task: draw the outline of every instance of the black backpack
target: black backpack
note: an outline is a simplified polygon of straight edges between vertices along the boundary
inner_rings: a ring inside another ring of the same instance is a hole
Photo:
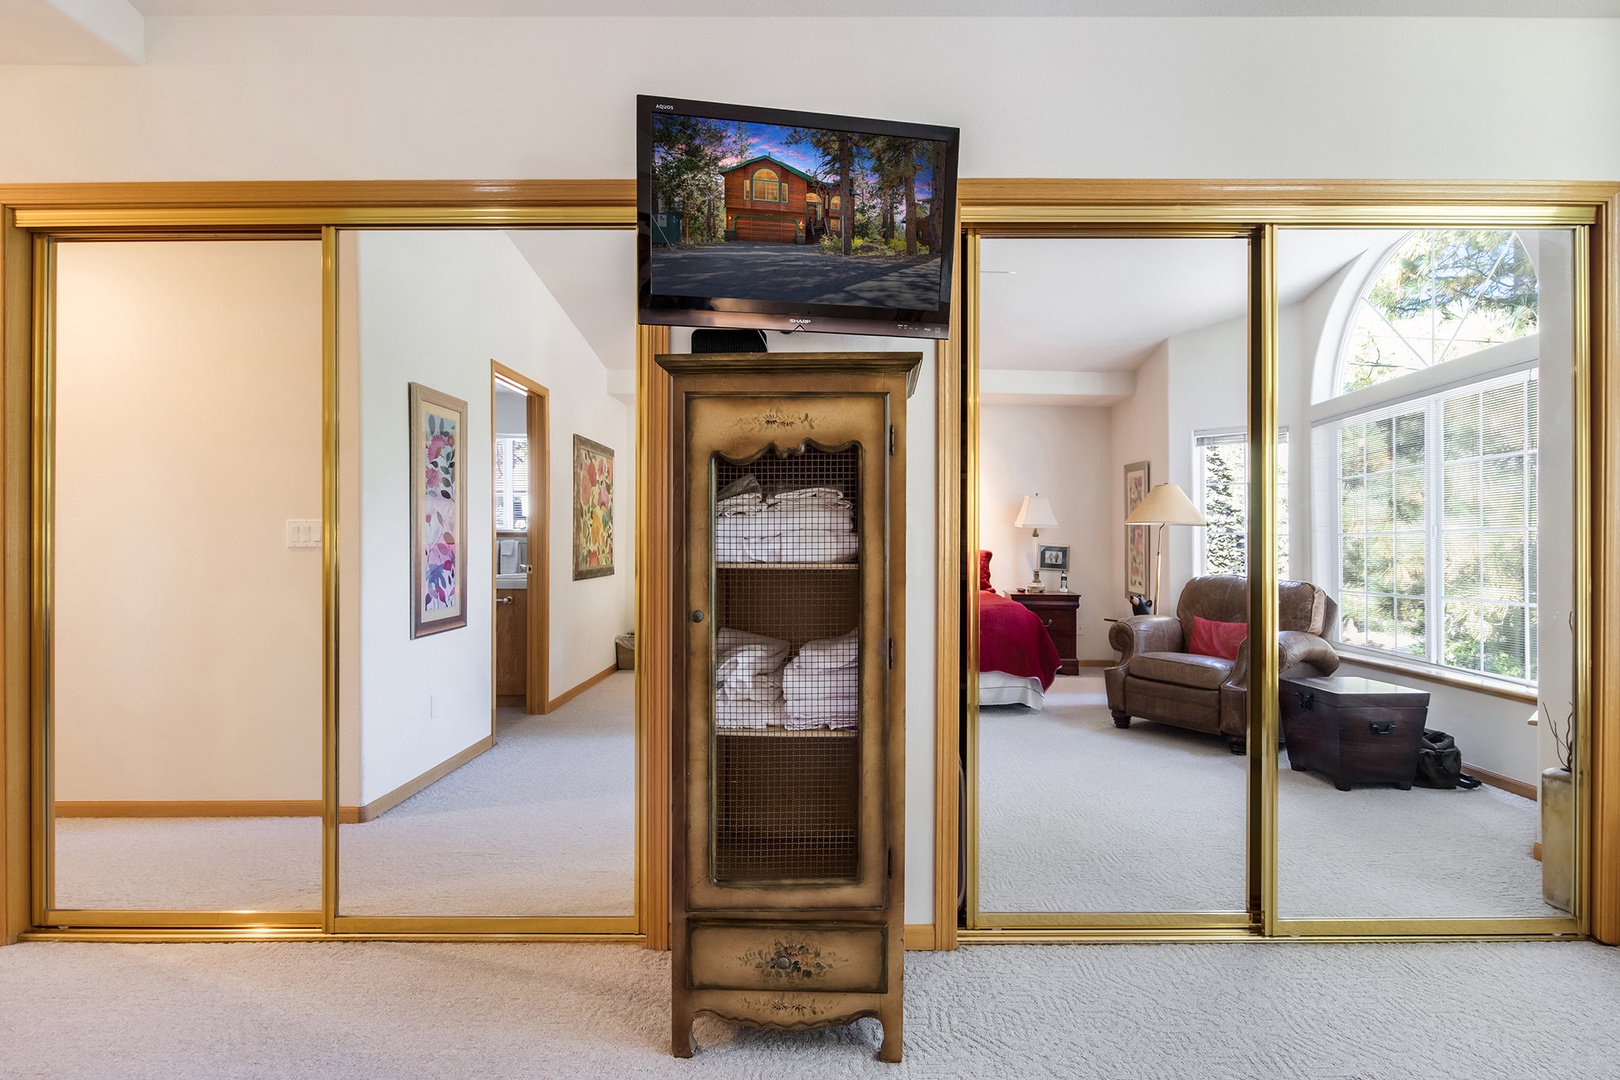
[[[1481,786],[1481,781],[1462,771],[1462,755],[1453,738],[1448,733],[1425,728],[1419,750],[1415,784],[1422,787],[1442,789],[1462,788],[1473,789]]]

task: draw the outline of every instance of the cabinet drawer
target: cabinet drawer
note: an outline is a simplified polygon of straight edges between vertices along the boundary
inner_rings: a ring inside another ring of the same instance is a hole
[[[689,925],[689,960],[690,984],[692,989],[770,989],[774,990],[886,992],[887,927],[879,924],[871,927],[730,923]]]

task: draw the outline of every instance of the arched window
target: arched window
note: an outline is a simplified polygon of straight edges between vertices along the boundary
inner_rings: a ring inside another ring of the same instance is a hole
[[[1426,230],[1404,236],[1358,301],[1335,370],[1338,395],[1358,393],[1356,410],[1317,424],[1314,431],[1317,476],[1333,486],[1329,503],[1342,645],[1533,686],[1537,678],[1537,547],[1539,444],[1538,281],[1526,249],[1510,231]],[[1380,385],[1477,353],[1479,362],[1457,368],[1457,378]],[[1481,350],[1522,339],[1522,345],[1482,355]]]
[[[757,201],[769,201],[774,202],[781,201],[782,186],[779,181],[778,175],[774,170],[767,168],[760,168],[753,174],[751,198]]]
[[[1425,230],[1411,233],[1399,245],[1358,302],[1350,335],[1341,357],[1336,388],[1343,394],[1451,360],[1486,347],[1537,333],[1537,279],[1526,249],[1511,231]]]

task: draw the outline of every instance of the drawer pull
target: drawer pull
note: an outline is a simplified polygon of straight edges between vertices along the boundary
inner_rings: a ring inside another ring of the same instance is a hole
[[[1393,733],[1397,725],[1395,721],[1370,721],[1369,725],[1372,733],[1376,735],[1389,735]]]

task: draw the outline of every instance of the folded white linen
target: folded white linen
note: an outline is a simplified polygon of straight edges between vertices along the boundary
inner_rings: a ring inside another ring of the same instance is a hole
[[[729,627],[723,627],[717,631],[715,665],[717,682],[751,676],[763,675],[781,667],[792,646],[786,641]]]
[[[813,669],[843,668],[858,663],[859,643],[859,629],[855,628],[842,636],[807,641],[789,666],[790,671],[796,669],[801,672]]]
[[[806,691],[795,694],[790,692],[784,694],[784,699],[791,715],[814,715],[822,713],[835,714],[853,714],[859,711],[860,699],[859,693],[844,693],[821,694]]]
[[[847,505],[849,501],[841,490],[833,487],[811,486],[776,491],[770,494],[767,501],[774,503],[802,501],[841,502]]]
[[[759,537],[801,532],[847,532],[853,530],[853,511],[848,508],[810,504],[797,504],[782,508],[770,508],[756,512],[742,511],[716,520],[716,536],[720,538]]]
[[[859,717],[794,717],[789,715],[783,726],[789,730],[811,730],[824,727],[836,730],[851,730],[859,727]]]
[[[767,510],[765,502],[758,493],[747,493],[720,500],[716,505],[716,512],[723,520],[731,516],[761,514]]]
[[[770,701],[781,700],[783,696],[783,672],[781,668],[756,674],[738,671],[735,663],[726,671],[717,672],[716,697],[734,701]]]
[[[721,488],[716,494],[716,499],[722,501],[732,497],[747,494],[762,495],[763,491],[758,479],[752,474],[744,474]]]
[[[845,668],[831,669],[794,670],[790,664],[784,675],[782,685],[784,695],[790,706],[799,703],[811,705],[823,700],[834,699],[858,699],[860,694],[858,667],[853,665]]]
[[[780,699],[769,702],[716,699],[714,706],[714,722],[716,728],[743,729],[762,729],[773,726],[781,727],[786,725],[788,718],[784,704]]]
[[[860,545],[859,537],[851,532],[839,533],[812,532],[781,536],[751,537],[717,537],[713,551],[714,562],[720,563],[773,562],[853,562],[859,553]]]

